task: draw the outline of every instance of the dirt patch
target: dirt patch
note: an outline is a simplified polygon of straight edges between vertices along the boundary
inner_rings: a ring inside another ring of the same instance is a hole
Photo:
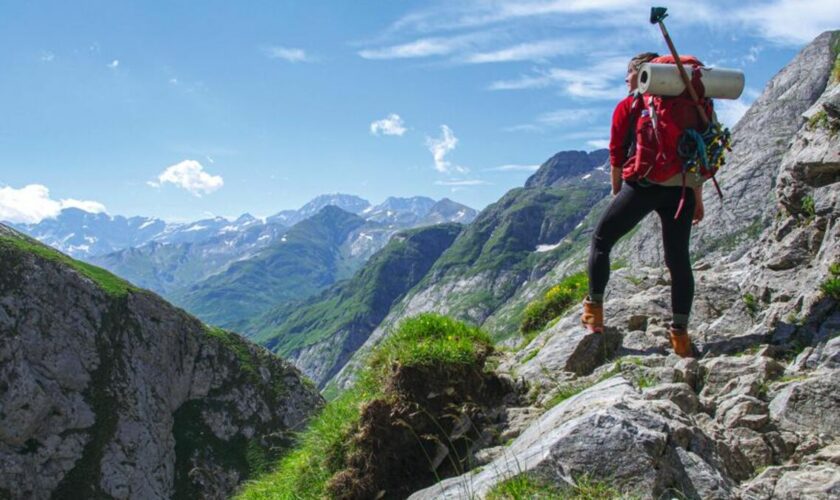
[[[350,451],[346,460],[347,467],[333,476],[327,486],[330,497],[342,499],[390,499],[405,498],[413,492],[433,484],[442,479],[460,474],[472,468],[474,452],[491,444],[496,437],[493,427],[499,423],[500,408],[506,398],[516,397],[512,386],[492,373],[487,373],[477,366],[453,365],[431,366],[395,366],[386,382],[386,397],[368,402],[363,409],[360,421],[351,440]]]

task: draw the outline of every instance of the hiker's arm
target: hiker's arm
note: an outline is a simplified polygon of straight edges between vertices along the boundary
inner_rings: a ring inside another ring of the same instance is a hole
[[[694,188],[695,202],[695,208],[692,220],[693,224],[697,224],[703,219],[705,214],[703,200],[703,196],[702,192],[703,188],[702,185]]]
[[[622,186],[622,168],[613,166],[610,170],[611,174],[611,179],[612,193],[615,197],[620,191]]]

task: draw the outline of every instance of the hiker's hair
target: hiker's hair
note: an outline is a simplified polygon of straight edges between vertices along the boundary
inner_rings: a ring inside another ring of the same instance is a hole
[[[659,56],[659,54],[654,52],[645,52],[637,55],[633,57],[630,61],[628,65],[628,70],[634,70],[638,71],[640,69],[641,65]]]

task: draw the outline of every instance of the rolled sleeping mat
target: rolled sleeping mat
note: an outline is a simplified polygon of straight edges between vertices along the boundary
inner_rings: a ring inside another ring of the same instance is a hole
[[[638,76],[638,89],[643,93],[662,96],[677,96],[683,93],[685,87],[677,66],[673,64],[646,63],[641,66]],[[700,68],[702,84],[705,90],[703,97],[721,99],[738,99],[743,91],[745,84],[745,80],[743,72],[734,69],[712,68]],[[692,69],[689,65],[685,67],[690,77]]]

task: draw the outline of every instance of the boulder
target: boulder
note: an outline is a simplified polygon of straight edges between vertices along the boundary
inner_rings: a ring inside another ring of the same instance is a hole
[[[840,371],[834,371],[798,382],[793,382],[779,392],[769,405],[770,415],[779,428],[796,432],[803,432],[833,436],[840,436],[840,384]]]
[[[594,480],[609,480],[611,485],[624,492],[657,497],[670,491],[675,491],[687,498],[730,498],[734,484],[722,471],[722,459],[715,453],[715,446],[679,407],[669,401],[646,401],[625,378],[618,376],[600,383],[561,403],[547,412],[508,447],[502,455],[480,470],[447,480],[412,495],[412,499],[437,498],[462,498],[466,495],[483,496],[497,483],[521,473],[533,472],[564,487],[584,475]]]

